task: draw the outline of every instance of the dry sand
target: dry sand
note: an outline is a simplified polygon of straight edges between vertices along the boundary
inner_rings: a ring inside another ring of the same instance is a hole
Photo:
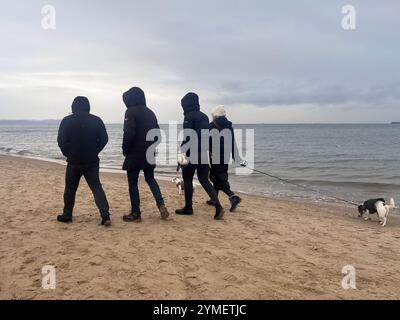
[[[100,219],[90,192],[84,181],[79,188],[73,224],[66,225],[56,222],[56,217],[62,210],[64,166],[30,159],[0,156],[0,222],[0,299],[348,299],[359,298],[400,299],[400,237],[398,220],[390,216],[387,228],[381,228],[375,220],[366,222],[358,218],[354,209],[330,205],[318,205],[243,195],[243,204],[235,214],[227,213],[224,221],[213,221],[213,211],[205,204],[206,196],[198,187],[195,192],[195,215],[188,217],[173,216],[169,221],[161,221],[147,186],[141,181],[143,224],[130,224],[122,221],[121,216],[129,211],[129,201],[126,177],[121,174],[102,173],[102,179],[112,210],[112,228],[99,227]],[[57,272],[57,290],[41,289],[41,267],[47,264],[55,265]],[[161,187],[171,212],[183,204],[183,196],[179,196],[172,183],[161,181]],[[357,270],[357,290],[345,290],[341,288],[342,266],[352,264]],[[229,204],[224,197],[225,208]]]

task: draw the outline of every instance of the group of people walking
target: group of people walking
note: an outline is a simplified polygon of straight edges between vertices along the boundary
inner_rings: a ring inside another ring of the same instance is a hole
[[[57,217],[58,222],[71,223],[76,194],[82,175],[87,182],[94,196],[95,202],[101,214],[101,224],[105,226],[111,225],[109,204],[101,183],[99,175],[99,154],[108,143],[108,137],[105,125],[100,118],[90,113],[90,103],[86,97],[79,96],[75,98],[72,104],[72,114],[64,118],[60,124],[58,136],[58,144],[68,163],[66,170],[63,213]],[[225,148],[229,147],[233,158],[237,157],[232,124],[226,117],[225,109],[220,106],[213,110],[213,120],[210,124],[207,115],[200,111],[199,97],[194,93],[188,93],[182,98],[181,103],[184,113],[183,130],[191,129],[201,139],[202,131],[214,129],[218,131],[229,130],[232,136],[232,143],[227,146],[222,137],[217,149],[210,148],[206,148],[200,143],[196,144],[196,151],[190,144],[190,138],[186,137],[182,143],[181,148],[186,150],[185,155],[190,159],[182,165],[182,174],[184,183],[185,203],[184,207],[174,212],[179,215],[193,215],[193,179],[196,172],[199,182],[210,198],[206,203],[215,207],[215,220],[223,219],[224,211],[218,197],[218,192],[222,191],[228,195],[231,203],[230,211],[234,211],[241,201],[240,197],[232,193],[228,180],[228,160],[225,156],[226,152]],[[148,157],[148,149],[155,143],[146,139],[150,130],[159,129],[157,117],[151,109],[147,107],[144,91],[137,87],[133,87],[123,94],[123,100],[127,108],[125,115],[122,149],[125,160],[122,168],[127,172],[131,205],[131,212],[122,219],[127,222],[141,222],[140,199],[138,185],[139,173],[143,171],[145,180],[151,190],[162,219],[167,219],[169,215],[159,186],[154,176],[155,160]],[[206,152],[209,157],[211,163],[202,163],[200,158],[204,158]],[[215,153],[220,153],[218,163],[213,162],[213,157]]]

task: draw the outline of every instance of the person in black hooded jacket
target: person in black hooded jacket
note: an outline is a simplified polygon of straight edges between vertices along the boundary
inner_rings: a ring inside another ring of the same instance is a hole
[[[57,217],[58,221],[66,223],[72,222],[72,215],[75,202],[75,198],[81,177],[84,176],[93,193],[96,204],[100,212],[102,219],[102,225],[109,226],[111,223],[109,215],[109,205],[99,177],[99,154],[104,148],[108,141],[108,135],[103,121],[98,117],[90,114],[90,105],[89,100],[85,97],[79,96],[74,99],[72,106],[72,114],[64,118],[60,125],[58,135],[58,144],[63,154],[67,158],[68,166],[67,164],[64,197],[64,209],[63,214]]]
[[[181,103],[184,113],[184,121],[183,126],[185,138],[181,146],[182,151],[187,149],[186,154],[189,160],[188,164],[182,166],[182,173],[184,182],[185,204],[184,208],[175,210],[176,214],[183,215],[193,215],[193,209],[192,203],[193,193],[193,178],[196,171],[200,183],[211,199],[216,209],[214,219],[218,220],[222,219],[224,212],[219,200],[217,193],[209,180],[209,163],[204,163],[203,159],[208,159],[208,140],[209,120],[206,114],[202,113],[200,110],[199,98],[197,94],[193,93],[188,93],[182,98]],[[195,142],[189,138],[192,132],[196,137]],[[206,147],[204,150],[204,144],[200,141],[205,138],[207,139]],[[204,137],[204,131],[208,134]]]
[[[235,140],[234,131],[232,126],[232,122],[229,121],[226,116],[226,111],[223,106],[215,107],[212,112],[213,121],[209,124],[210,134],[210,160],[211,164],[210,175],[210,179],[212,182],[217,193],[220,191],[224,192],[229,198],[231,205],[230,211],[234,212],[239,204],[242,200],[239,196],[235,195],[230,186],[229,181],[228,168],[229,170],[229,162],[231,158],[235,161],[240,161],[240,157],[238,151]],[[213,200],[209,199],[206,204],[214,205]],[[213,148],[214,144],[216,148]]]
[[[127,171],[131,204],[131,213],[122,217],[125,222],[141,222],[140,199],[138,187],[138,179],[140,171],[143,170],[145,179],[156,201],[157,206],[163,219],[167,219],[169,214],[164,202],[159,186],[154,176],[155,164],[155,155],[147,155],[147,151],[157,140],[151,141],[147,139],[147,134],[152,130],[159,129],[158,121],[154,113],[146,105],[145,93],[139,87],[134,87],[123,94],[123,100],[127,108],[125,115],[123,142],[122,148],[125,159],[123,166],[123,170]]]

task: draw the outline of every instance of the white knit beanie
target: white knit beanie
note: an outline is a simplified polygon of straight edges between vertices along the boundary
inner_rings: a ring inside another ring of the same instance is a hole
[[[226,116],[226,111],[224,106],[220,105],[220,106],[215,107],[212,111],[211,113],[214,120],[217,118]]]

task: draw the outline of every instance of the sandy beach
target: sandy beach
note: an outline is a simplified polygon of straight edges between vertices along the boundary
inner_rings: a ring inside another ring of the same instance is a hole
[[[73,224],[66,225],[56,222],[56,215],[62,213],[65,166],[23,158],[0,156],[0,218],[0,299],[7,299],[372,299],[400,299],[400,223],[396,217],[391,216],[385,229],[379,226],[374,215],[373,221],[364,221],[358,218],[355,209],[326,204],[321,205],[243,195],[243,203],[236,213],[227,213],[224,221],[214,221],[212,209],[205,204],[206,195],[200,188],[195,191],[195,215],[189,217],[171,216],[170,221],[162,221],[146,184],[141,180],[143,224],[130,224],[122,221],[122,215],[129,212],[129,200],[126,177],[117,173],[102,173],[102,181],[110,203],[113,225],[109,229],[99,226],[100,218],[87,184],[83,180],[78,193]],[[172,183],[161,180],[161,186],[170,212],[183,205],[183,200]],[[41,289],[41,267],[48,264],[56,266],[57,284],[55,291]],[[356,268],[357,290],[344,290],[341,285],[342,267],[350,264]],[[223,196],[223,203],[228,209],[228,200]]]

